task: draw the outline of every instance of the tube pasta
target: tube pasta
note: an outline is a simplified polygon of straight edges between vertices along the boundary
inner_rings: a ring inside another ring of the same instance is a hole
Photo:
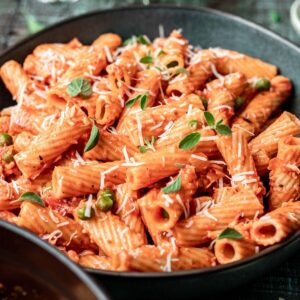
[[[65,246],[73,245],[75,248],[79,249],[90,248],[91,244],[88,236],[83,232],[83,228],[77,223],[73,220],[67,217],[64,217],[58,213],[54,211],[49,208],[43,208],[30,202],[22,202],[20,213],[18,217],[17,225],[27,229],[47,239],[54,244],[58,243]],[[62,224],[62,227],[57,225]]]
[[[189,246],[187,247],[198,246],[211,240],[207,233],[211,231],[222,230],[229,224],[239,217],[244,218],[252,219],[257,215],[261,215],[263,212],[263,207],[259,200],[251,190],[244,190],[233,195],[224,203],[214,204],[209,208],[206,207],[197,214],[185,220],[179,222],[174,228],[174,235],[176,238],[176,242],[178,246]]]
[[[215,265],[215,258],[211,251],[206,248],[179,248],[178,254],[175,254],[165,249],[153,246],[144,246],[132,251],[129,251],[127,255],[119,255],[119,258],[115,260],[116,267],[123,270],[129,271],[152,272],[168,272],[182,270],[201,268],[207,267]]]
[[[284,137],[279,140],[278,147],[278,152],[277,157],[271,160],[269,165],[270,173],[270,188],[269,205],[271,210],[280,207],[284,202],[289,201],[295,201],[299,199],[300,191],[300,168],[299,170],[300,162],[300,138],[288,137]]]
[[[30,149],[18,153],[15,157],[16,162],[23,175],[27,178],[34,178],[40,174],[44,169],[48,167],[64,152],[73,144],[77,142],[78,138],[90,128],[90,123],[81,110],[75,106],[67,107],[62,113],[58,123],[53,126],[50,133],[45,133],[38,136],[31,143]]]
[[[277,74],[277,70],[276,66],[267,63],[262,61],[262,60],[245,55],[239,53],[234,51],[220,48],[214,48],[210,50],[218,57],[218,69],[222,74],[226,74],[234,72],[240,72],[244,74],[247,78],[251,78],[255,76],[259,77],[272,78]]]
[[[254,221],[251,230],[251,238],[258,244],[264,246],[269,246],[280,242],[286,238],[289,235],[299,229],[300,223],[300,202],[296,202],[292,203],[288,203],[284,204],[280,207],[270,212],[256,221]]]

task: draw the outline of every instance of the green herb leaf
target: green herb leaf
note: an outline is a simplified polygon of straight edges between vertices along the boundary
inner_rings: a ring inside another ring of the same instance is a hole
[[[265,91],[270,89],[271,84],[269,80],[265,78],[264,78],[257,80],[255,84],[255,88],[259,91]]]
[[[222,125],[223,119],[222,119],[220,120],[216,123],[216,126],[220,125],[221,123]]]
[[[198,132],[193,132],[186,136],[180,141],[179,146],[180,149],[187,150],[197,145],[201,138],[201,134]]]
[[[272,22],[275,23],[280,23],[281,19],[281,17],[277,11],[273,10],[271,11],[270,12],[270,17]]]
[[[189,71],[187,69],[183,68],[177,68],[175,72],[175,74],[183,73],[184,74],[188,76],[189,76]]]
[[[140,153],[146,153],[148,149],[147,148],[146,146],[140,146],[139,149]]]
[[[84,149],[84,152],[90,151],[92,149],[96,146],[98,142],[100,137],[100,133],[98,127],[94,124],[93,124],[89,139]]]
[[[171,193],[173,193],[179,191],[181,188],[181,184],[182,180],[181,179],[181,175],[178,175],[178,176],[173,182],[162,189],[161,190],[162,192],[166,194]]]
[[[220,134],[225,135],[231,135],[231,128],[229,126],[222,124],[218,124],[216,127],[216,131]]]
[[[228,227],[224,229],[220,234],[217,239],[222,239],[226,238],[233,239],[241,239],[243,238],[242,234],[239,233],[239,232],[232,228],[228,228]]]
[[[167,53],[162,50],[160,50],[157,55],[158,58],[160,55],[163,55]]]
[[[141,35],[137,37],[137,42],[140,44],[147,45],[151,44],[150,43],[148,39],[145,35]]]
[[[190,120],[188,123],[189,128],[197,129],[198,125],[198,124],[197,120]]]
[[[33,15],[28,14],[24,14],[25,19],[27,28],[30,33],[35,33],[43,29],[44,27],[44,25],[37,20]]]
[[[178,66],[178,62],[176,61],[172,61],[165,66],[168,68],[172,68]]]
[[[214,117],[210,112],[206,111],[204,112],[204,116],[208,125],[208,126],[213,127],[215,126],[215,121]]]
[[[243,106],[244,102],[244,98],[242,97],[238,97],[235,99],[235,103],[234,106],[235,110],[237,110]]]
[[[67,93],[72,97],[74,97],[79,96],[83,98],[87,98],[91,96],[92,94],[92,89],[91,85],[89,81],[83,78],[74,78],[69,84],[67,88]]]
[[[201,96],[200,97],[200,98],[204,107],[205,110],[207,110],[208,104],[207,99],[205,97]]]
[[[148,55],[146,56],[145,56],[140,59],[140,63],[147,64],[151,64],[153,61],[152,57]]]
[[[22,194],[16,201],[28,201],[30,202],[37,203],[43,207],[45,207],[45,204],[43,200],[36,194],[32,192],[26,192]]]
[[[147,105],[148,100],[148,96],[149,95],[146,94],[142,95],[140,101],[140,105],[142,110],[145,110]]]
[[[125,105],[127,107],[132,107],[137,100],[143,95],[140,94],[128,100]]]

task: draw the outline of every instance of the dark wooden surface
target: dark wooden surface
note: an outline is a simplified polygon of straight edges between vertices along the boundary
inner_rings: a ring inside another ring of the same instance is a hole
[[[108,8],[114,5],[138,3],[142,3],[143,1],[127,0],[122,1],[112,0],[80,0],[76,3],[42,4],[38,3],[37,0],[0,0],[0,51],[15,43],[30,34],[26,24],[26,16],[31,15],[35,16],[37,20],[45,26],[66,18],[72,16],[96,9]],[[178,1],[151,1],[151,3],[168,3],[185,4],[205,6],[221,10],[235,14],[258,23],[276,32],[297,44],[300,45],[300,38],[296,33],[290,24],[289,11],[292,0],[229,0],[224,1],[210,0]],[[299,253],[269,275],[262,278],[258,278],[256,282],[248,285],[227,295],[226,299],[252,300],[256,299],[277,300],[300,300],[300,253]],[[275,20],[270,16],[275,13]],[[278,14],[281,21],[276,20]],[[144,0],[145,4],[149,1]]]

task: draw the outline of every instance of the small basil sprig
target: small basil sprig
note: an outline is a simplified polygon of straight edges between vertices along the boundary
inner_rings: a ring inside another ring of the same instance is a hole
[[[36,203],[42,206],[43,207],[45,207],[45,204],[43,200],[36,194],[32,192],[25,192],[16,200],[15,200],[16,202],[23,201],[28,201],[34,203]]]
[[[72,97],[74,97],[79,96],[83,98],[87,98],[91,96],[92,94],[92,89],[91,85],[89,81],[83,78],[74,78],[69,84],[67,88],[67,93]]]
[[[148,45],[150,44],[148,39],[143,35],[138,35],[140,36],[133,36],[130,38],[124,41],[123,44],[125,46],[127,46],[131,44],[134,44],[135,42],[139,44]]]
[[[142,110],[145,110],[147,106],[148,100],[148,94],[139,94],[134,97],[128,100],[125,105],[127,108],[132,107],[135,103],[136,101],[140,99],[140,106]]]
[[[139,147],[140,154],[141,153],[145,153],[149,150],[155,151],[154,144],[156,140],[157,139],[153,136],[152,135],[151,140],[145,139],[144,140],[144,141],[146,145],[142,146]]]
[[[229,135],[231,134],[231,130],[230,127],[224,124],[222,124],[223,120],[219,120],[216,124],[214,116],[210,113],[211,112],[206,111],[204,112],[204,116],[209,127],[210,127],[215,130],[220,134],[225,135]]]
[[[239,233],[239,232],[232,228],[228,228],[228,227],[224,229],[219,235],[217,239],[222,239],[226,238],[231,239],[241,239],[243,238],[242,234]]]
[[[178,176],[173,182],[162,189],[161,190],[162,192],[166,194],[171,193],[173,193],[179,191],[181,188],[182,181],[180,173]]]
[[[150,55],[146,55],[148,56],[145,56],[140,59],[140,63],[147,64],[151,64],[153,61],[152,57]]]
[[[97,127],[94,122],[93,124],[90,135],[89,139],[86,145],[85,144],[84,152],[90,151],[92,149],[96,146],[98,142],[100,137],[100,133],[98,127]]]
[[[194,132],[189,134],[182,139],[179,144],[179,148],[183,150],[187,150],[197,145],[201,138],[201,134],[198,132]]]

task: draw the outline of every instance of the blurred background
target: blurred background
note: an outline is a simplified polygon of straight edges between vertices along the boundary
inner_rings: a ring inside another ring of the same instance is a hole
[[[97,9],[106,9],[118,6],[137,4],[145,5],[161,3],[181,5],[190,5],[198,7],[208,7],[232,13],[260,24],[276,32],[297,44],[300,45],[300,37],[291,24],[290,15],[290,9],[294,0],[0,0],[0,52],[31,33],[34,33],[49,25],[67,18]]]

